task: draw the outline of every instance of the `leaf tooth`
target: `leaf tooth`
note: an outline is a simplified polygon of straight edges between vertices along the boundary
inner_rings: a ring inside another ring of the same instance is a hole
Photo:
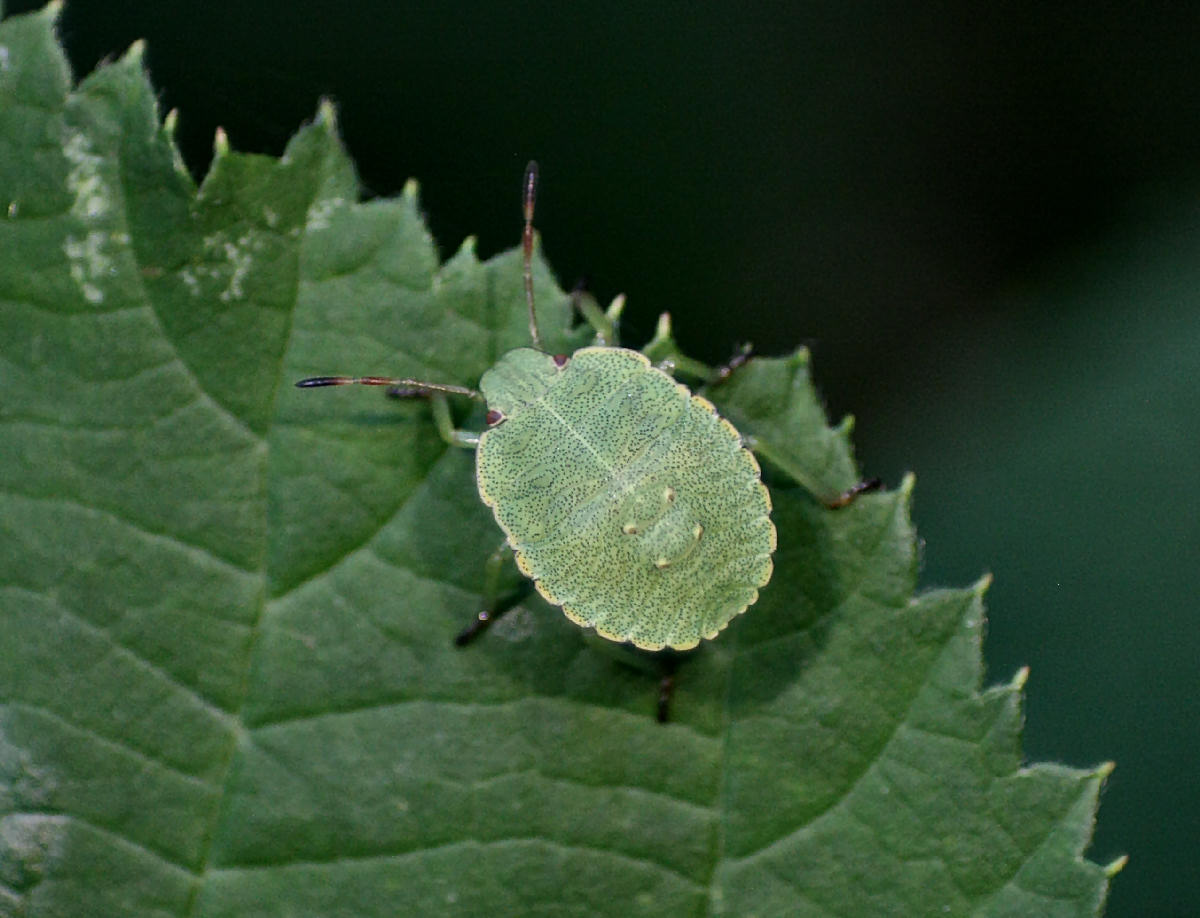
[[[606,314],[609,319],[615,321],[620,318],[626,304],[626,296],[623,292],[615,296],[607,309]]]
[[[416,201],[419,195],[419,182],[414,178],[409,178],[405,183],[402,190],[402,197],[409,201]]]
[[[993,583],[994,578],[992,572],[986,572],[970,587],[971,591],[975,593],[981,598],[988,592]]]
[[[1107,878],[1111,879],[1121,872],[1127,864],[1129,860],[1129,855],[1121,855],[1108,864],[1103,866],[1102,870]]]
[[[139,38],[132,42],[119,60],[119,64],[130,66],[141,66],[143,60],[146,47],[146,43],[145,39]]]
[[[163,121],[163,130],[167,138],[173,142],[175,138],[175,133],[177,128],[179,116],[179,109],[176,107],[169,110]]]
[[[664,312],[659,315],[654,338],[659,338],[666,339],[670,337],[672,332],[672,326],[670,312]]]
[[[1028,680],[1030,673],[1030,668],[1027,666],[1022,666],[1014,675],[1009,684],[1010,690],[1018,693],[1023,690]]]
[[[338,122],[338,117],[336,104],[329,96],[322,96],[319,101],[315,121],[315,123],[326,127],[332,131],[336,131]]]
[[[215,129],[213,148],[215,157],[218,158],[224,157],[230,153],[230,144],[228,136],[223,127],[219,126]]]

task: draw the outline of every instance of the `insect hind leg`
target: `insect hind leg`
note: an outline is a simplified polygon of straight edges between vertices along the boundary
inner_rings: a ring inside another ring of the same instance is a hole
[[[654,651],[642,650],[628,643],[615,643],[592,632],[587,632],[585,638],[589,647],[621,665],[636,671],[641,674],[658,680],[655,698],[656,720],[663,725],[670,721],[670,710],[677,681],[678,666],[694,651],[677,651],[670,649]]]
[[[662,657],[662,673],[659,684],[656,709],[657,720],[661,725],[669,722],[670,703],[673,697],[675,682],[675,675],[678,663],[678,657],[673,654]]]

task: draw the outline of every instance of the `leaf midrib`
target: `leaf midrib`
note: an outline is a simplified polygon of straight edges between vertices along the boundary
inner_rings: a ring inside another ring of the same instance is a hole
[[[251,733],[245,724],[244,713],[250,692],[251,681],[268,601],[270,528],[267,509],[270,463],[270,432],[277,413],[275,409],[283,383],[283,367],[292,342],[296,310],[299,303],[307,222],[304,231],[295,238],[296,252],[291,307],[287,312],[287,324],[277,356],[276,383],[272,392],[267,415],[268,421],[259,440],[260,445],[258,501],[262,512],[261,542],[259,552],[258,587],[253,617],[249,630],[237,707],[231,713],[234,728],[228,744],[228,749],[219,768],[219,795],[212,809],[212,817],[205,830],[195,880],[190,889],[184,912],[185,918],[192,918],[210,872],[210,862],[217,833],[226,817],[231,796],[230,778],[238,749]],[[320,184],[315,182],[312,196],[307,203],[304,211],[307,216],[320,194]],[[193,209],[199,199],[198,195],[190,202]],[[197,378],[197,388],[203,389]]]

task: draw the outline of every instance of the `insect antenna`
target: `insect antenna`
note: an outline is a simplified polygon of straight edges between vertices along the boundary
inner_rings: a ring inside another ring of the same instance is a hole
[[[432,383],[406,378],[367,376],[362,377],[340,376],[320,376],[303,379],[295,383],[296,387],[305,388],[350,385],[385,386],[396,388],[405,391],[412,391],[426,393],[439,392],[478,399],[482,398],[481,392],[471,388],[447,384]]]
[[[532,159],[526,167],[523,184],[523,202],[524,220],[523,245],[523,274],[525,293],[529,317],[530,332],[533,346],[540,351],[543,347],[535,315],[532,268],[532,258],[534,239],[533,221],[538,175],[538,163]]]

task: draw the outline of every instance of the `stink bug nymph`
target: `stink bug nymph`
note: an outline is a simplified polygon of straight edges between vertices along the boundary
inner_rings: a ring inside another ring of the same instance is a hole
[[[656,366],[643,353],[616,345],[614,324],[620,301],[606,315],[592,303],[580,311],[597,332],[597,343],[566,355],[544,353],[536,316],[532,276],[533,220],[538,171],[531,161],[523,181],[523,276],[531,345],[507,352],[482,376],[477,389],[404,378],[325,376],[300,380],[300,388],[352,384],[389,387],[396,396],[430,396],[439,433],[452,445],[475,449],[477,489],[505,535],[503,546],[488,560],[483,610],[456,640],[464,645],[498,616],[497,571],[509,556],[542,596],[574,622],[613,642],[627,642],[646,651],[687,650],[714,636],[754,603],[771,576],[777,534],[770,517],[771,503],[758,464],[739,432],[705,399],[675,380],[671,363]],[[449,395],[485,401],[487,429],[480,433],[454,429],[447,401]],[[718,371],[688,360],[688,373],[714,383],[736,371],[737,361]],[[664,719],[672,675],[665,675],[660,693],[659,716]],[[829,503],[840,507],[871,482]]]

